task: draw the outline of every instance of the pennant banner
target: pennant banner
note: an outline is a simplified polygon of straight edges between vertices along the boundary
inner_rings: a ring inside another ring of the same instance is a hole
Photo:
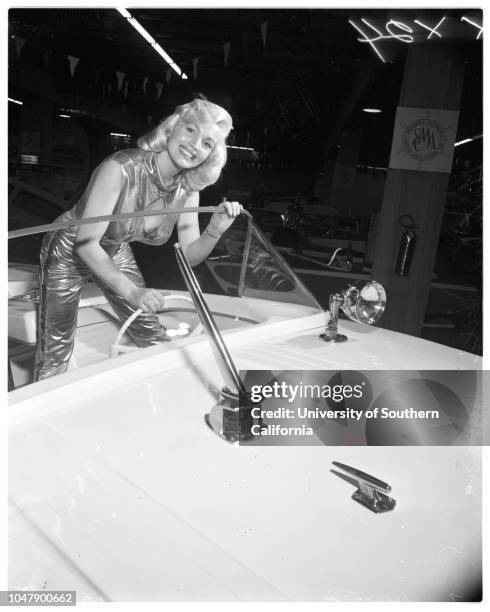
[[[22,38],[17,36],[15,36],[14,41],[17,58],[18,58],[23,47],[26,41]]]
[[[74,74],[74,73],[79,61],[79,58],[72,56],[68,55],[68,59],[70,64],[70,73],[73,78]]]
[[[116,74],[118,82],[118,91],[122,91],[121,90],[125,76],[125,73],[118,71],[116,71]]]
[[[261,35],[264,49],[266,46],[267,39],[268,21],[264,21],[266,22],[262,22],[260,27],[261,29]]]
[[[224,54],[224,64],[226,68],[228,66],[229,56],[231,44],[231,42],[229,41],[222,45],[222,46]]]
[[[199,57],[196,57],[192,59],[193,67],[193,77],[195,81],[197,78],[197,69],[199,61]]]

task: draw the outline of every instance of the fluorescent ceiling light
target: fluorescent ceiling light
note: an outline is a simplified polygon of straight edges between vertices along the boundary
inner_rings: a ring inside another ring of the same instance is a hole
[[[170,64],[174,64],[173,60],[171,58],[162,48],[159,44],[155,42],[153,46],[156,52],[160,54],[166,62]]]
[[[146,41],[153,45],[155,42],[154,38],[148,33],[144,27],[140,25],[138,21],[137,21],[133,18],[129,18],[128,20],[129,22],[139,33]]]
[[[231,145],[227,145],[227,148],[241,150],[254,151],[254,148],[248,147],[237,146]]]
[[[63,114],[59,114],[59,117],[64,118],[71,118],[70,115]]]
[[[172,59],[147,31],[125,8],[117,8],[118,11],[138,32],[170,66],[182,79],[187,79],[188,77]]]
[[[111,136],[120,137],[130,138],[131,136],[129,134],[121,133],[115,133],[111,132],[110,134]]]
[[[382,112],[381,109],[373,108],[362,108],[363,112],[370,113],[380,113]]]
[[[131,19],[132,18],[130,13],[124,8],[117,8],[118,12],[120,12],[121,15],[127,19]]]
[[[23,105],[23,102],[12,98],[8,97],[8,101],[14,103],[18,105]]]
[[[176,73],[180,76],[182,73],[181,69],[179,67],[172,59],[162,48],[158,43],[156,43],[152,45],[155,50],[157,51]]]
[[[454,145],[455,147],[469,142],[473,141],[473,138],[467,138],[455,143]]]
[[[471,138],[467,138],[457,142],[454,145],[455,147],[466,143],[471,142],[475,140],[480,139],[483,137],[483,134],[479,134]]]

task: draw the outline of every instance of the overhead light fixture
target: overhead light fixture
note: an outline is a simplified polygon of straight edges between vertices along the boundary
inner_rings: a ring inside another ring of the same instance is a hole
[[[456,147],[478,139],[482,138],[483,135],[481,134],[478,135],[471,138],[467,138],[457,142],[454,145],[454,147]]]
[[[59,114],[59,117],[62,118],[71,118],[70,115],[63,114]]]
[[[362,108],[363,112],[375,114],[383,112],[382,111],[382,110],[377,108]]]
[[[126,8],[117,8],[116,10],[123,16],[154,49],[169,65],[182,79],[188,79],[187,75],[183,73],[181,69],[164,50],[147,31],[129,12]]]
[[[38,165],[39,161],[39,159],[37,155],[32,155],[22,154],[20,157],[20,162],[21,164],[34,165]]]
[[[155,42],[152,46],[155,50],[169,65],[179,76],[183,73],[182,72],[180,68],[164,50],[159,44]]]
[[[18,105],[23,105],[23,102],[12,98],[8,97],[8,101]]]
[[[227,145],[227,148],[239,150],[254,151],[254,148],[249,147],[245,147],[232,145]]]
[[[111,132],[110,135],[116,137],[132,138],[130,134],[122,133],[117,133]]]

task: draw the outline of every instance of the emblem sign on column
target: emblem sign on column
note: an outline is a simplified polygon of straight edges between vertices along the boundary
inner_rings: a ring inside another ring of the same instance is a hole
[[[459,111],[422,109],[420,108],[398,107],[395,122],[390,162],[390,168],[448,173],[451,171],[457,127],[458,123]]]

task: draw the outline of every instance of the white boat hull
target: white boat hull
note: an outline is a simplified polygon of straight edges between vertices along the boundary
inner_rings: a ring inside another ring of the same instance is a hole
[[[205,425],[204,418],[216,401],[222,379],[205,336],[180,341],[178,346],[153,347],[11,392],[9,456],[10,515],[9,588],[77,590],[79,600],[146,601],[445,601],[474,599],[481,584],[481,456],[477,447],[237,446],[224,442]],[[351,337],[344,345],[327,345],[319,339],[322,314],[223,333],[238,369],[412,369],[454,368],[455,351],[382,330],[344,322],[339,327]],[[377,516],[351,500],[354,488],[329,472],[333,460],[356,466],[390,483],[397,503],[395,511]],[[479,367],[478,357],[459,353],[460,369]]]

